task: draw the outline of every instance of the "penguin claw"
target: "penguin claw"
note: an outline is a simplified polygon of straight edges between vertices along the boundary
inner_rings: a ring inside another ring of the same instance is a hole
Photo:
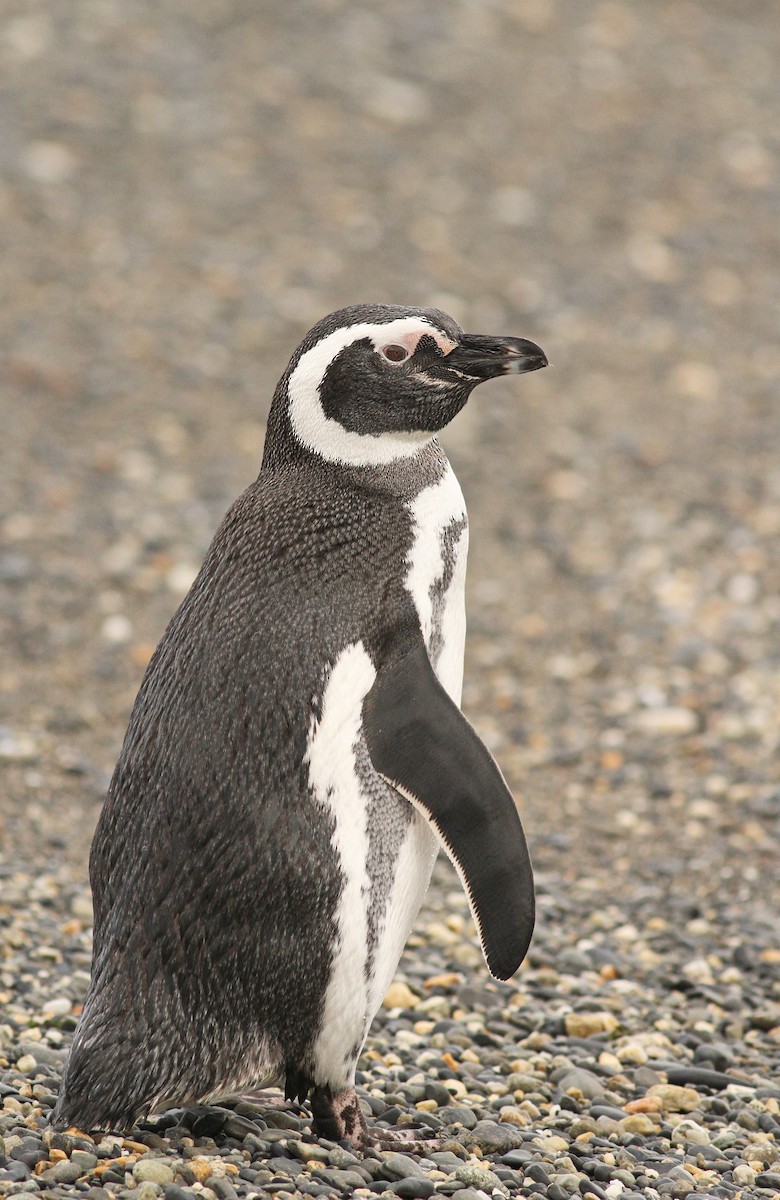
[[[443,1142],[433,1136],[426,1138],[417,1129],[399,1130],[369,1128],[361,1108],[354,1088],[348,1088],[334,1094],[328,1086],[314,1088],[311,1100],[313,1119],[313,1131],[316,1136],[333,1141],[348,1149],[361,1151],[402,1149],[418,1153],[425,1153],[437,1149]]]
[[[443,1139],[434,1136],[426,1137],[421,1135],[421,1131],[416,1129],[379,1130],[375,1129],[368,1131],[368,1139],[367,1148],[391,1151],[401,1151],[422,1154],[426,1154],[439,1149],[444,1145]]]

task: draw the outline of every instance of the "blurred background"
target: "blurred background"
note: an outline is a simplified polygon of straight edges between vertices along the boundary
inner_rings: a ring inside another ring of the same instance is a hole
[[[627,910],[700,923],[690,936],[771,942],[777,895],[780,680],[780,315],[779,24],[772,0],[447,0],[185,3],[181,0],[5,0],[0,31],[2,344],[0,765],[5,877],[21,871],[30,895],[83,890],[88,842],[145,662],[189,584],[226,505],[257,473],[271,391],[298,341],[317,318],[345,304],[373,300],[444,307],[472,332],[529,336],[546,348],[552,369],[482,389],[445,437],[473,521],[465,709],[496,753],[520,801],[544,892],[571,896],[575,911],[598,902],[618,929]]]

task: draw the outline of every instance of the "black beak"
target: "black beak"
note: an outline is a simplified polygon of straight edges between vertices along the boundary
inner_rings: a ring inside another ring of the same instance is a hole
[[[444,357],[442,365],[453,368],[467,376],[480,381],[511,373],[526,373],[548,366],[547,356],[539,346],[528,339],[464,334],[455,348]]]

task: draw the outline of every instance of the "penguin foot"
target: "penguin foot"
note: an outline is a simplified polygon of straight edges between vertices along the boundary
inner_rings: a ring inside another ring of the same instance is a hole
[[[424,1137],[419,1129],[385,1129],[379,1130],[375,1128],[369,1131],[369,1139],[368,1146],[375,1149],[418,1154],[424,1155],[440,1149],[444,1144],[443,1139],[434,1136]]]
[[[327,1085],[314,1088],[311,1098],[311,1106],[313,1117],[312,1129],[316,1136],[338,1142],[347,1141],[352,1145],[363,1149],[371,1144],[367,1123],[361,1109],[354,1087],[335,1093]]]
[[[328,1086],[314,1088],[311,1098],[311,1105],[313,1117],[313,1131],[316,1136],[347,1144],[356,1149],[402,1150],[423,1153],[436,1149],[441,1143],[433,1137],[429,1139],[420,1136],[420,1131],[411,1129],[397,1130],[369,1128],[354,1088],[348,1088],[334,1094]]]

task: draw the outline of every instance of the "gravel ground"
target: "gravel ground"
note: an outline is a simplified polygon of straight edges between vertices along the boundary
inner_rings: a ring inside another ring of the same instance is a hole
[[[7,366],[1,441],[0,883],[0,1195],[213,1198],[312,1195],[623,1197],[763,1197],[780,1193],[780,950],[776,920],[780,806],[780,445],[779,246],[780,23],[771,0],[660,0],[653,4],[557,0],[286,4],[6,0],[1,29],[0,334]],[[457,878],[443,862],[361,1063],[362,1098],[382,1123],[436,1130],[439,1150],[358,1158],[310,1135],[308,1114],[245,1104],[232,1111],[174,1115],[125,1139],[52,1134],[45,1122],[88,977],[91,915],[85,868],[89,840],[142,670],[228,503],[256,472],[271,389],[301,335],[317,317],[343,304],[371,299],[441,305],[474,331],[526,335],[543,344],[555,368],[483,389],[446,437],[472,513],[466,710],[497,755],[520,802],[539,878],[540,921],[528,962],[508,986],[488,980]]]

